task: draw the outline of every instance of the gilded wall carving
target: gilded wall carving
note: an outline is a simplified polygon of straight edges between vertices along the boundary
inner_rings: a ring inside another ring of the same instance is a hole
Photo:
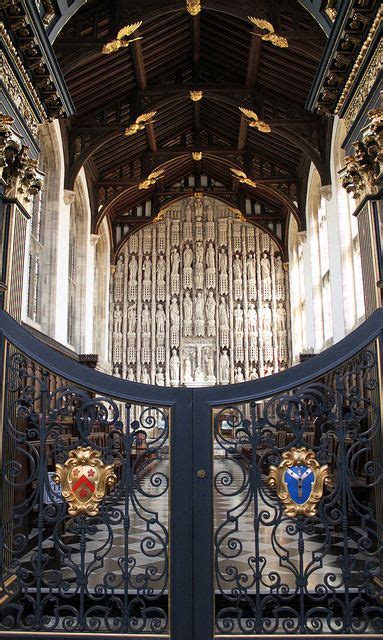
[[[287,277],[277,245],[268,234],[241,220],[224,204],[210,198],[189,198],[172,205],[157,224],[148,226],[131,236],[118,258],[113,278],[112,305],[110,315],[110,357],[115,374],[131,380],[160,385],[186,385],[223,384],[258,378],[286,368],[289,359],[288,346],[288,302]]]

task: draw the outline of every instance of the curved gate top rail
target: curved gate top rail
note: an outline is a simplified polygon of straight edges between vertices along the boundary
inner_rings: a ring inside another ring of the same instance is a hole
[[[213,404],[234,402],[240,397],[243,402],[268,397],[289,389],[306,384],[337,368],[368,345],[373,340],[383,334],[383,309],[378,309],[375,313],[349,335],[333,346],[303,363],[276,374],[254,381],[237,384],[193,389],[193,394],[206,401],[213,400]],[[159,403],[170,406],[180,400],[187,390],[183,388],[167,388],[128,381],[89,369],[54,350],[32,335],[11,318],[6,312],[0,310],[0,333],[16,347],[44,367],[67,380],[96,392],[101,390],[117,399],[125,400],[129,398],[132,402]]]

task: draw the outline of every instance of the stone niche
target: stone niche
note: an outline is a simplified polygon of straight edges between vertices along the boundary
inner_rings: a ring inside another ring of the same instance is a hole
[[[159,222],[143,228],[129,238],[118,257],[113,279],[112,302],[110,312],[110,357],[115,375],[134,381],[163,386],[199,386],[240,382],[251,380],[285,369],[289,362],[287,278],[278,246],[269,234],[240,219],[221,201],[206,197],[183,199],[170,206]]]

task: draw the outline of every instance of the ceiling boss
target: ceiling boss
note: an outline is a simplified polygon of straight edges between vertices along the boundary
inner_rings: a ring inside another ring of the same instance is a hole
[[[194,16],[198,15],[201,11],[201,1],[199,0],[186,0],[186,7],[187,11],[190,15]]]
[[[267,482],[270,486],[275,488],[278,496],[284,506],[286,516],[294,517],[300,515],[307,517],[312,517],[316,515],[317,506],[323,494],[324,485],[330,484],[330,474],[328,465],[321,466],[317,460],[313,451],[305,448],[294,448],[282,453],[282,461],[278,467],[271,465]]]
[[[117,39],[114,40],[104,45],[102,49],[102,54],[110,54],[115,52],[123,48],[127,48],[129,44],[135,41],[142,39],[142,37],[130,38],[130,37],[142,24],[142,20],[133,24],[128,25],[120,30],[117,35]]]
[[[288,42],[286,38],[275,33],[274,27],[271,23],[266,20],[248,16],[248,20],[254,25],[260,29],[267,32],[262,34],[260,33],[253,33],[253,35],[259,36],[264,41],[269,42],[275,46],[282,48],[288,47]]]

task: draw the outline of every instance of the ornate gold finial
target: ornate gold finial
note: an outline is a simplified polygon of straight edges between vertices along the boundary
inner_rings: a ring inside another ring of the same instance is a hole
[[[189,94],[192,101],[196,102],[200,101],[203,97],[203,91],[201,90],[191,90]]]
[[[235,168],[230,168],[230,171],[238,178],[240,183],[245,184],[246,184],[252,187],[256,187],[257,186],[255,182],[249,178],[247,176],[244,172]]]
[[[143,114],[136,118],[136,121],[129,126],[125,131],[125,136],[130,136],[144,129],[155,115],[158,111],[152,111]]]
[[[322,497],[324,485],[330,483],[330,473],[328,465],[321,466],[317,460],[314,451],[303,448],[293,448],[282,453],[282,461],[277,468],[271,464],[267,481],[270,486],[276,488],[277,494],[284,506],[286,516],[293,517],[300,515],[307,517],[315,516],[318,503]]]
[[[139,183],[138,187],[140,190],[145,189],[147,189],[154,185],[157,181],[159,177],[160,177],[165,173],[165,169],[159,169],[159,170],[151,172],[147,178],[147,179]]]
[[[193,160],[197,161],[201,161],[202,159],[202,152],[200,151],[194,151],[196,152],[192,152],[192,156]]]
[[[334,22],[336,18],[337,14],[336,5],[335,0],[327,0],[325,7],[325,12],[332,22]]]
[[[248,123],[249,127],[257,128],[260,132],[267,133],[271,133],[271,126],[264,121],[259,119],[256,113],[253,111],[243,107],[239,107],[240,111],[248,118],[249,118]]]
[[[197,199],[201,199],[203,197],[203,193],[201,192],[196,191],[195,193],[194,191],[193,197]]]
[[[102,49],[102,54],[110,54],[115,52],[123,48],[128,48],[129,44],[135,41],[143,39],[141,37],[137,37],[133,39],[129,39],[129,36],[133,34],[142,24],[142,20],[133,24],[128,25],[120,30],[117,35],[117,39],[114,40],[104,45]]]
[[[275,46],[282,48],[288,47],[288,42],[286,38],[282,36],[277,35],[272,24],[266,20],[248,16],[248,20],[254,25],[258,27],[259,29],[268,31],[264,34],[257,34],[253,33],[253,35],[259,36],[264,41],[269,42]]]
[[[78,447],[77,449],[71,450],[64,465],[57,464],[54,482],[61,485],[62,496],[68,504],[68,512],[72,517],[83,513],[89,516],[97,516],[99,512],[99,505],[105,496],[108,487],[113,486],[117,481],[113,465],[107,465],[101,460],[102,453],[90,447]]]
[[[193,16],[198,15],[201,11],[201,0],[186,0],[186,9],[189,14]]]

